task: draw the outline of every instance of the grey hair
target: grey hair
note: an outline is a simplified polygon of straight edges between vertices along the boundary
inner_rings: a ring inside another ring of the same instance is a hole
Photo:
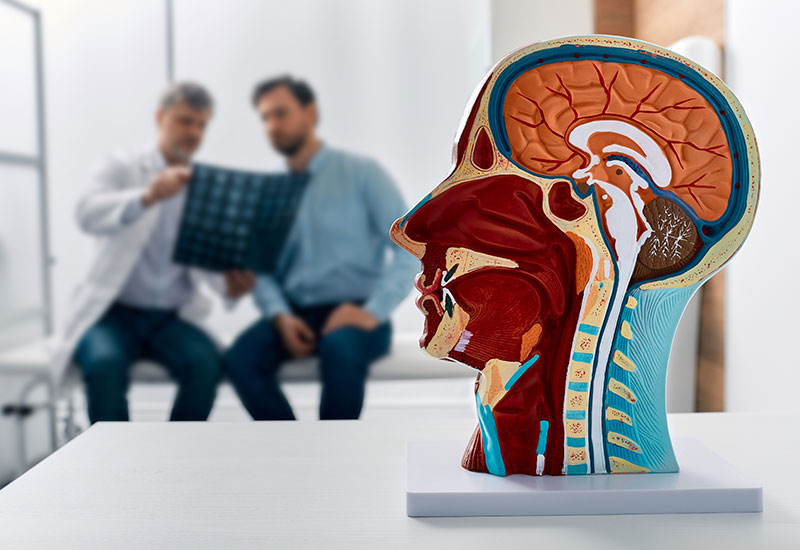
[[[214,105],[214,101],[211,95],[206,88],[201,85],[194,82],[177,82],[170,85],[162,94],[159,103],[159,108],[166,110],[181,102],[185,103],[190,107],[197,110],[213,110]]]

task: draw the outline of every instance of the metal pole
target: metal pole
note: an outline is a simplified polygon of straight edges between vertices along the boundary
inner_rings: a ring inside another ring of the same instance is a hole
[[[37,12],[35,9],[22,3],[15,0],[0,0],[1,1],[12,7],[20,10],[30,14],[36,14]]]
[[[165,0],[166,14],[165,26],[166,36],[166,64],[167,82],[170,83],[174,81],[174,7],[173,0]]]
[[[44,315],[45,334],[49,336],[53,331],[53,307],[51,274],[52,260],[50,250],[48,190],[47,152],[46,143],[46,117],[44,93],[44,71],[43,48],[41,16],[39,12],[34,10],[33,14],[34,22],[34,43],[36,58],[36,88],[38,143],[40,186],[39,200],[40,206],[40,237],[41,257],[43,273],[41,282],[45,314]]]
[[[35,156],[21,154],[10,152],[0,151],[0,163],[28,165],[29,166],[37,167],[40,162],[39,158]]]

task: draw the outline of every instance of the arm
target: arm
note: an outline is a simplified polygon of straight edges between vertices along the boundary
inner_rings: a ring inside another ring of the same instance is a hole
[[[256,280],[255,275],[251,272],[247,270],[232,270],[222,273],[211,272],[200,268],[192,268],[190,272],[191,276],[197,284],[204,283],[222,299],[225,309],[229,311],[233,310],[238,303],[239,299],[253,290]]]
[[[290,313],[290,308],[277,281],[273,275],[258,275],[256,286],[254,292],[254,300],[263,317],[272,321],[278,315],[282,313]]]
[[[369,163],[365,170],[363,182],[365,198],[375,228],[385,239],[386,245],[391,252],[391,260],[384,267],[375,289],[363,307],[379,321],[386,321],[392,312],[408,294],[412,287],[415,274],[419,271],[419,260],[403,250],[390,240],[389,233],[392,223],[406,212],[407,207],[396,185],[386,171],[376,163]]]
[[[295,357],[301,357],[309,355],[315,347],[315,335],[309,326],[301,319],[293,315],[276,279],[271,275],[262,275],[258,277],[256,288],[254,292],[254,300],[264,318],[271,322],[280,335],[285,346],[291,355]]]
[[[76,215],[79,226],[86,232],[96,234],[113,234],[139,219],[145,209],[159,201],[169,198],[179,192],[190,181],[191,171],[187,166],[171,166],[159,173],[145,186],[130,186],[129,178],[130,164],[118,157],[111,157],[94,171],[91,188],[83,195],[77,206]]]
[[[85,232],[95,234],[113,234],[134,221],[139,217],[143,208],[142,199],[143,189],[126,187],[129,167],[125,160],[118,155],[110,157],[98,165],[92,173],[90,187],[79,200],[76,210],[76,217],[79,227]]]

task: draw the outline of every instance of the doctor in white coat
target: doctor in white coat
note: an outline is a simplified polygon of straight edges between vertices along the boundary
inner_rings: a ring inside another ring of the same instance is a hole
[[[174,420],[206,420],[212,407],[221,370],[220,354],[213,340],[195,324],[209,309],[209,303],[198,290],[199,281],[204,278],[231,301],[251,291],[255,278],[250,272],[229,272],[222,277],[200,272],[172,262],[172,255],[191,171],[190,161],[201,142],[213,109],[213,100],[204,88],[191,82],[172,85],[163,95],[157,113],[157,143],[138,152],[113,154],[97,168],[90,188],[80,200],[76,211],[79,226],[98,240],[99,251],[85,281],[76,291],[66,325],[54,358],[54,366],[61,375],[72,360],[79,368],[85,381],[90,422],[129,420],[127,396],[130,366],[138,359],[151,359],[162,365],[179,385],[170,418]]]

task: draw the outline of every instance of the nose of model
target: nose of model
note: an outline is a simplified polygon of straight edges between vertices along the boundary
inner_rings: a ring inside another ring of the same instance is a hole
[[[425,243],[419,242],[412,239],[408,236],[404,229],[405,224],[409,218],[409,214],[394,222],[390,230],[390,238],[399,246],[416,257],[421,260],[425,253]]]

